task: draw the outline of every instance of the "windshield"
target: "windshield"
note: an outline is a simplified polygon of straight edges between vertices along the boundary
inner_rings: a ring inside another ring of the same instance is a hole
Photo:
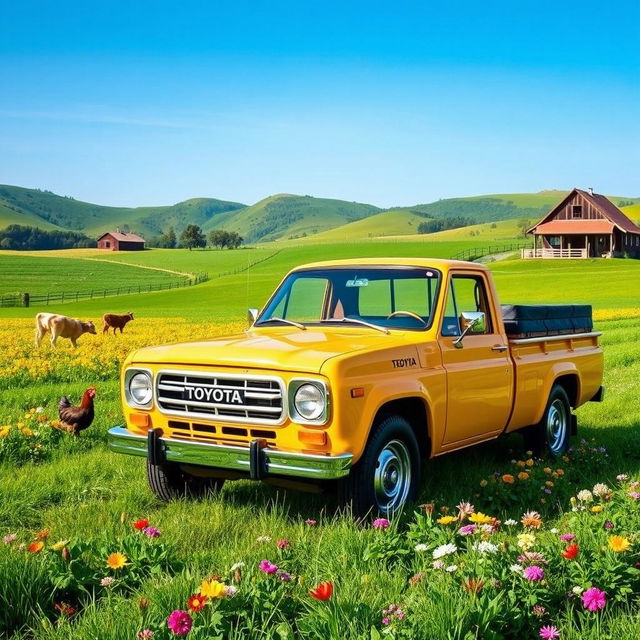
[[[271,299],[257,321],[256,325],[294,323],[305,325],[331,323],[348,325],[350,319],[355,327],[365,322],[382,328],[397,329],[422,330],[430,326],[439,282],[439,272],[433,269],[406,267],[378,267],[356,268],[349,267],[307,270],[296,272],[288,276]]]

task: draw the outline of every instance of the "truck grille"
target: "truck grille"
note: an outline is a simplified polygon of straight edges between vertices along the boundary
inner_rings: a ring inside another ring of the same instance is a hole
[[[245,377],[227,374],[215,373],[209,374],[171,371],[158,373],[156,387],[156,400],[160,410],[167,414],[201,418],[220,419],[227,421],[277,424],[284,419],[283,399],[284,384],[279,378],[263,377]]]

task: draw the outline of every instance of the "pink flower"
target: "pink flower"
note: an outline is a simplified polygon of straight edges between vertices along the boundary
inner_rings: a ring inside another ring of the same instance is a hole
[[[148,640],[153,638],[155,633],[151,630],[149,629],[145,629],[138,632],[137,637],[138,640]]]
[[[561,535],[560,538],[563,542],[569,542],[575,539],[575,535],[571,533],[568,533]]]
[[[628,493],[629,497],[638,500],[640,499],[640,492],[634,491],[632,491]]]
[[[389,520],[385,518],[379,518],[375,520],[374,520],[372,524],[373,528],[379,530],[383,530],[389,528],[390,524]]]
[[[291,545],[290,541],[286,539],[279,539],[276,544],[279,549],[284,549],[290,547]]]
[[[161,533],[159,529],[155,527],[149,526],[142,531],[147,535],[147,536],[152,538],[156,538],[160,537]]]
[[[540,637],[545,640],[556,640],[560,637],[560,633],[556,626],[543,626],[539,631]]]
[[[193,622],[191,617],[187,611],[179,610],[174,610],[167,619],[167,625],[172,632],[176,635],[187,635],[191,630]]]
[[[582,597],[583,605],[588,611],[595,612],[606,607],[606,593],[596,587],[592,587],[583,592]]]
[[[265,573],[270,574],[274,574],[278,571],[278,566],[272,563],[267,560],[262,560],[259,565],[259,569]]]
[[[523,575],[526,579],[530,581],[541,581],[544,577],[544,570],[537,565],[530,565],[523,570]]]
[[[9,534],[3,537],[3,543],[5,544],[9,544],[13,542],[17,539],[17,535],[15,534]]]
[[[304,522],[309,526],[315,526],[317,523],[317,521],[313,519],[308,519]]]
[[[478,527],[474,524],[470,524],[463,526],[459,529],[458,533],[461,535],[470,535],[474,534],[477,528]]]

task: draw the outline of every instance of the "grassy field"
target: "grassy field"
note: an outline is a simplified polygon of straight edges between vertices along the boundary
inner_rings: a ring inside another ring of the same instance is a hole
[[[636,434],[640,419],[636,382],[640,374],[637,326],[640,319],[640,262],[631,260],[587,261],[505,261],[491,264],[503,302],[584,302],[594,304],[597,328],[604,331],[607,402],[588,405],[578,411],[582,437],[596,441],[571,454],[545,503],[537,483],[544,486],[546,461],[531,463],[531,480],[504,486],[495,476],[514,470],[513,459],[526,459],[518,435],[428,462],[419,502],[435,503],[437,517],[464,499],[504,522],[530,509],[539,510],[543,521],[534,550],[545,553],[545,580],[534,584],[513,575],[520,524],[483,537],[501,550],[487,555],[456,536],[457,553],[445,559],[457,568],[451,572],[432,568],[434,548],[455,539],[452,531],[419,511],[410,511],[384,531],[353,522],[346,514],[336,514],[334,500],[247,482],[228,483],[217,497],[161,505],[146,488],[143,461],[107,452],[104,432],[121,419],[116,371],[127,352],[145,344],[210,337],[242,328],[246,306],[260,306],[288,268],[315,259],[388,255],[447,257],[469,243],[419,242],[319,245],[226,252],[157,251],[108,257],[179,270],[225,272],[268,258],[247,271],[214,279],[193,289],[119,297],[120,306],[134,308],[138,315],[122,337],[84,336],[76,353],[65,345],[55,353],[46,347],[35,355],[32,348],[31,310],[2,310],[0,337],[0,425],[37,425],[39,415],[55,418],[57,398],[64,392],[76,400],[89,383],[98,386],[96,423],[75,442],[68,438],[43,438],[41,447],[0,459],[0,535],[17,534],[17,541],[0,545],[0,634],[13,640],[130,640],[142,629],[154,630],[156,640],[174,638],[164,622],[172,609],[185,609],[186,599],[207,576],[238,587],[236,596],[213,601],[197,619],[189,638],[362,639],[425,637],[450,640],[535,638],[543,625],[557,625],[563,640],[636,639],[640,634],[637,569],[640,521],[640,502],[628,497],[626,484],[615,479],[622,472],[639,481],[640,446]],[[572,512],[569,497],[600,482],[619,488],[596,510]],[[607,592],[608,604],[599,614],[585,611],[580,596],[565,597],[574,586],[585,589],[594,584]],[[561,557],[563,547],[553,530],[576,533],[582,556],[572,565]],[[63,306],[70,315],[99,316],[104,309],[101,300]],[[336,590],[328,603],[312,599],[307,590],[322,581],[333,581]],[[132,521],[144,517],[162,531],[158,540],[134,532]],[[131,562],[122,570],[108,570],[105,563],[106,554],[124,550]],[[295,577],[290,583],[264,573],[256,567],[266,559]],[[632,550],[618,554],[607,547],[610,533],[629,537]],[[16,545],[33,543],[42,529],[50,529],[43,552],[20,551]],[[53,542],[64,541],[76,561],[71,577]],[[85,266],[89,255],[80,253],[71,258],[24,258]],[[407,620],[381,613],[393,603],[401,606]],[[57,277],[40,269],[39,281],[43,286]],[[482,587],[469,587],[468,578],[486,576]],[[141,269],[100,262],[96,268]],[[100,586],[101,577],[116,577],[114,585]],[[427,544],[427,554],[415,551],[416,544]],[[79,610],[69,616],[60,602]],[[7,265],[18,258],[0,255]],[[209,631],[197,627],[206,620]],[[42,406],[43,414],[28,412]]]

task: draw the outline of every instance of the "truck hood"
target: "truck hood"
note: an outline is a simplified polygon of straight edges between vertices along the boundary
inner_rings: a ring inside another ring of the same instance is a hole
[[[336,356],[372,348],[386,348],[399,343],[400,334],[385,334],[371,330],[333,328],[320,330],[312,328],[304,330],[289,327],[251,330],[244,333],[214,340],[143,348],[133,354],[131,361],[137,363],[172,365],[223,366],[282,370],[318,373],[327,360]]]

